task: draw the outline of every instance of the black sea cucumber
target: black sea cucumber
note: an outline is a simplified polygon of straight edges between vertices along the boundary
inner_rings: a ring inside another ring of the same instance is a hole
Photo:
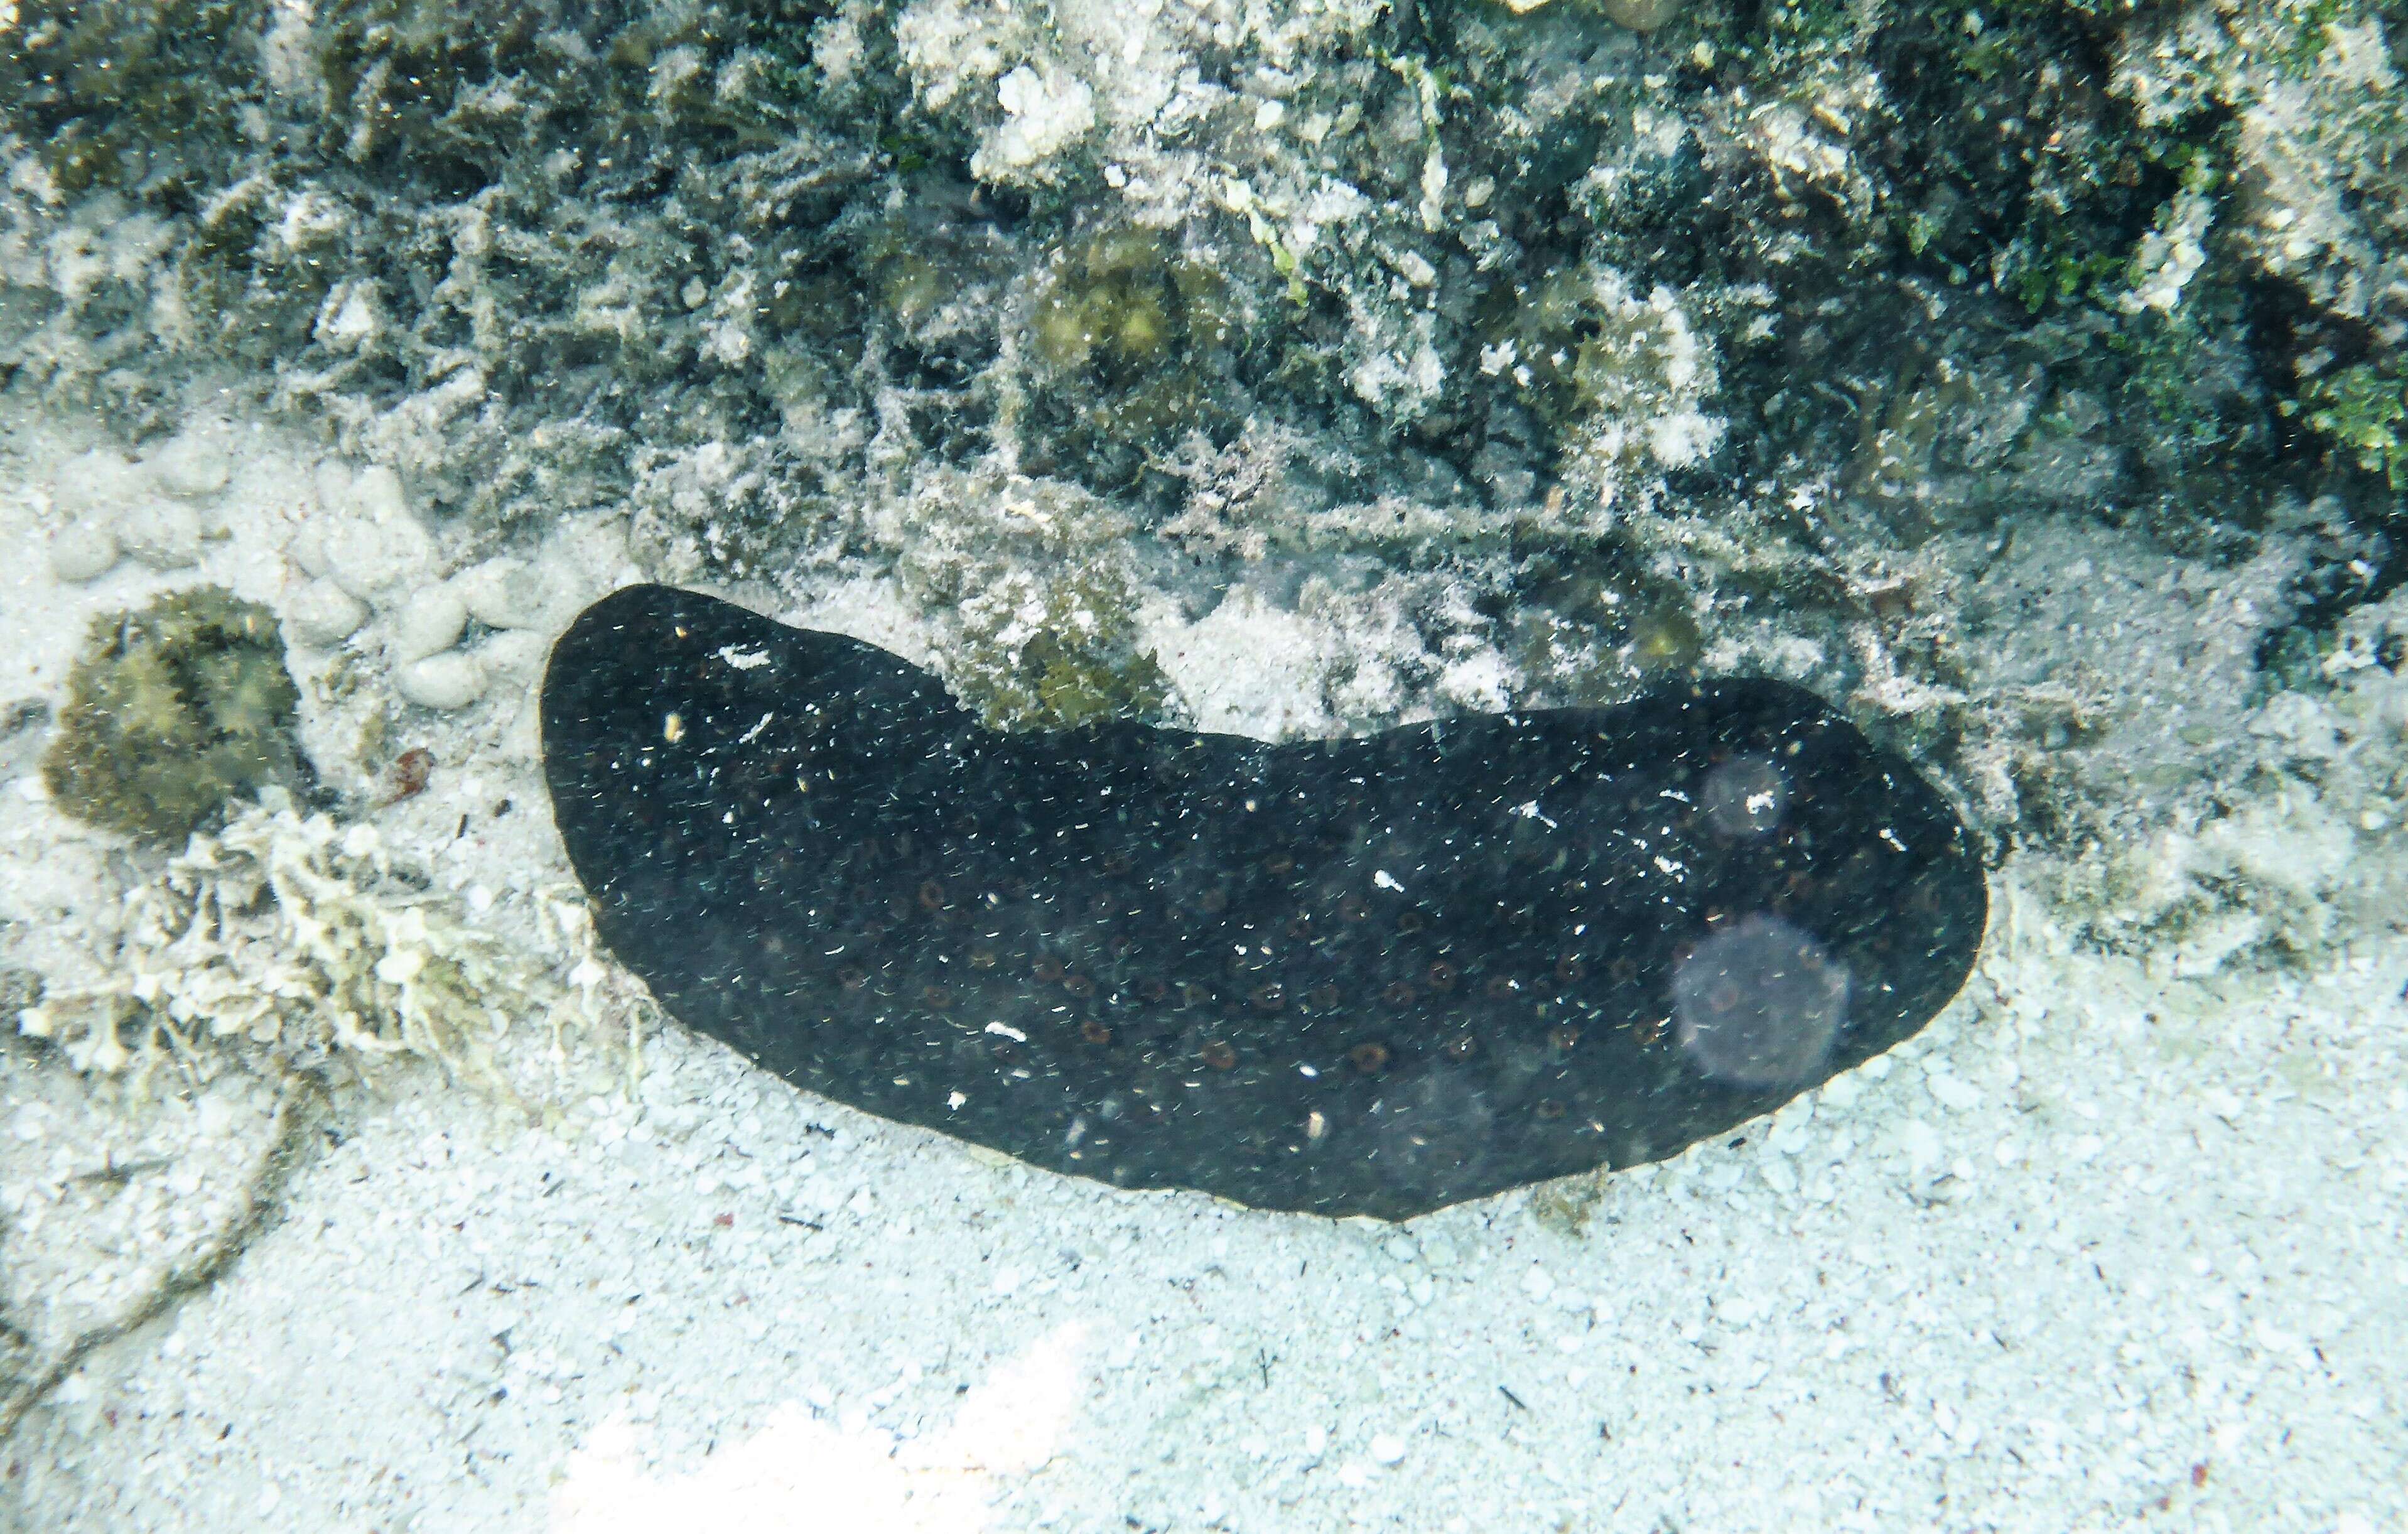
[[[1128,1187],[1200,1189],[1255,1207],[1398,1219],[1552,1176],[1659,1158],[1735,1125],[1914,1034],[1957,992],[1985,927],[1985,880],[1971,837],[1936,791],[1801,690],[1764,681],[1698,682],[1619,706],[1455,719],[1360,738],[1286,744],[1123,724],[1017,736],[985,730],[928,673],[851,638],[788,628],[708,595],[640,585],[586,610],[555,647],[542,693],[544,764],[557,821],[605,939],[674,1016],[814,1092],[1054,1168]]]

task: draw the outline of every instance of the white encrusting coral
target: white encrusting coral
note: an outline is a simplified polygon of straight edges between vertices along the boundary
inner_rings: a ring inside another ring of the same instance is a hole
[[[337,1052],[360,1061],[406,1053],[437,1060],[456,1071],[492,1074],[490,1047],[518,1016],[546,1013],[556,1032],[568,1022],[597,1023],[617,996],[594,954],[591,926],[573,901],[546,900],[541,914],[572,967],[564,983],[535,956],[466,918],[394,852],[375,826],[301,812],[277,790],[215,834],[197,835],[157,878],[127,893],[121,942],[106,979],[81,987],[54,988],[16,1020],[22,1035],[53,1041],[79,1070],[112,1073],[170,1056],[194,1061],[211,1044],[257,1045],[290,1066],[313,1067]]]
[[[1023,175],[1066,149],[1093,128],[1095,118],[1093,92],[1083,81],[1063,70],[1038,71],[1024,64],[1002,78],[996,88],[1004,120],[971,159],[972,173],[985,179],[1006,180]]]
[[[2207,261],[2206,241],[2214,212],[2208,197],[2198,192],[2185,192],[2161,209],[2156,227],[2143,237],[2132,261],[2132,288],[2117,299],[2118,307],[2128,314],[2149,310],[2169,314],[2178,307],[2185,289]]]

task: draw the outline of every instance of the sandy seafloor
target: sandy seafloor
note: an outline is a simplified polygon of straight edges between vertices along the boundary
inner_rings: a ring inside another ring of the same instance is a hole
[[[294,1161],[279,1215],[215,1283],[86,1356],[0,1446],[0,1527],[17,1529],[1577,1530],[2202,1528],[2367,1531],[2408,1526],[2407,939],[2379,923],[2326,946],[2313,966],[2229,966],[2177,980],[2165,954],[2098,953],[2060,929],[2027,857],[1994,878],[1995,930],[1967,993],[1920,1039],[1722,1141],[1587,1186],[1512,1193],[1393,1227],[1251,1212],[1186,1194],[1130,1196],[1035,1171],[803,1095],[672,1025],[650,1033],[632,1093],[615,1037],[581,1035],[552,1063],[538,1019],[510,1035],[519,1103],[412,1060],[337,1087]],[[237,1211],[272,1122],[265,1079],[229,1065],[199,1090],[160,1072],[147,1098],[16,1043],[0,1059],[0,1279],[36,1344],[104,1326]],[[88,583],[55,580],[43,543],[86,484],[72,426],[17,417],[0,465],[0,698],[54,695],[90,615],[205,580],[283,604],[302,579],[284,552],[347,482],[273,431],[220,422],[181,482],[202,532],[196,565],[159,571],[130,558]],[[400,716],[441,764],[424,795],[378,810],[371,782],[340,781],[383,833],[505,932],[526,932],[526,897],[566,877],[535,774],[525,681],[494,657],[485,702]],[[32,734],[0,742],[0,877],[11,944],[48,961],[91,938],[125,853],[43,802]],[[567,610],[636,574],[603,511],[546,553]],[[853,590],[809,617],[908,641],[876,590]],[[318,690],[330,660],[295,652],[315,744],[357,725]],[[373,656],[381,615],[351,642]]]

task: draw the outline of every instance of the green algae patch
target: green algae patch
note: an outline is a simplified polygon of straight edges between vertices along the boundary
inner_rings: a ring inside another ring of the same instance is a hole
[[[179,842],[232,800],[274,784],[299,788],[309,777],[294,734],[297,690],[285,665],[279,625],[270,610],[217,587],[173,593],[141,609],[104,616],[94,623],[85,652],[71,673],[57,736],[42,759],[43,779],[61,810],[92,824],[150,840]]]
[[[2361,364],[2313,381],[2303,393],[2309,426],[2341,449],[2366,473],[2380,478],[2393,492],[2408,490],[2408,372],[2388,372],[2372,364]]]

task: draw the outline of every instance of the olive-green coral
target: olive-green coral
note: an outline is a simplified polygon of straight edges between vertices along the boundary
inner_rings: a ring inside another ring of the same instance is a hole
[[[268,609],[218,588],[200,588],[164,596],[146,609],[106,616],[95,622],[86,650],[72,673],[59,732],[43,759],[43,778],[60,809],[95,825],[146,839],[179,841],[232,800],[271,784],[300,787],[308,776],[294,736],[297,691],[286,667],[278,624]]]
[[[1093,234],[1057,248],[1043,269],[1029,324],[1028,351],[1037,367],[1032,415],[1039,443],[1037,456],[1107,494],[1127,489],[1143,475],[1151,459],[1168,451],[1193,430],[1211,435],[1227,430],[1228,350],[1236,339],[1221,276],[1149,231],[1119,229]]]

